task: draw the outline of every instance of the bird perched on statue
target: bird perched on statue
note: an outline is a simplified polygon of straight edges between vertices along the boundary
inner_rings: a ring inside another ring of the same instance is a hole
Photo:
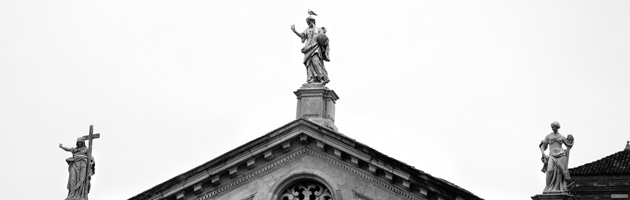
[[[308,9],[308,13],[309,15],[313,15],[317,16],[317,14],[312,11],[313,10]]]

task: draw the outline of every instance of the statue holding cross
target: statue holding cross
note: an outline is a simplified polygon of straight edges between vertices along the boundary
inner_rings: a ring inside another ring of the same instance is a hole
[[[68,170],[69,172],[69,176],[67,185],[68,193],[66,200],[88,200],[88,195],[90,188],[90,184],[91,176],[95,174],[95,164],[94,159],[91,154],[92,150],[92,140],[100,137],[100,133],[93,134],[93,125],[90,125],[89,134],[78,138],[76,142],[76,147],[72,148],[65,147],[59,143],[59,147],[64,150],[72,153],[72,157],[67,158],[66,161],[69,166]],[[89,147],[85,146],[85,140],[89,140]]]

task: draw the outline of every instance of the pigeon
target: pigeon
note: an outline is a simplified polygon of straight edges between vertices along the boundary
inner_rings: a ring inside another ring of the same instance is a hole
[[[317,14],[313,12],[313,11],[309,9],[308,12],[309,15],[313,15],[317,16]]]

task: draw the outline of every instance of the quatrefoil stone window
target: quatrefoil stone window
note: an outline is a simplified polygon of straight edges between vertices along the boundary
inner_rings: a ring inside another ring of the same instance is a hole
[[[323,185],[317,182],[311,181],[300,181],[289,186],[285,189],[280,197],[280,200],[331,200],[333,199],[329,189]]]

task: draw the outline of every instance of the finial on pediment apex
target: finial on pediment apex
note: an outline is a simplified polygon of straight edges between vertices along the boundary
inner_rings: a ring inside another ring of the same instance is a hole
[[[630,151],[630,141],[627,141],[627,143],[625,147],[624,151]]]

